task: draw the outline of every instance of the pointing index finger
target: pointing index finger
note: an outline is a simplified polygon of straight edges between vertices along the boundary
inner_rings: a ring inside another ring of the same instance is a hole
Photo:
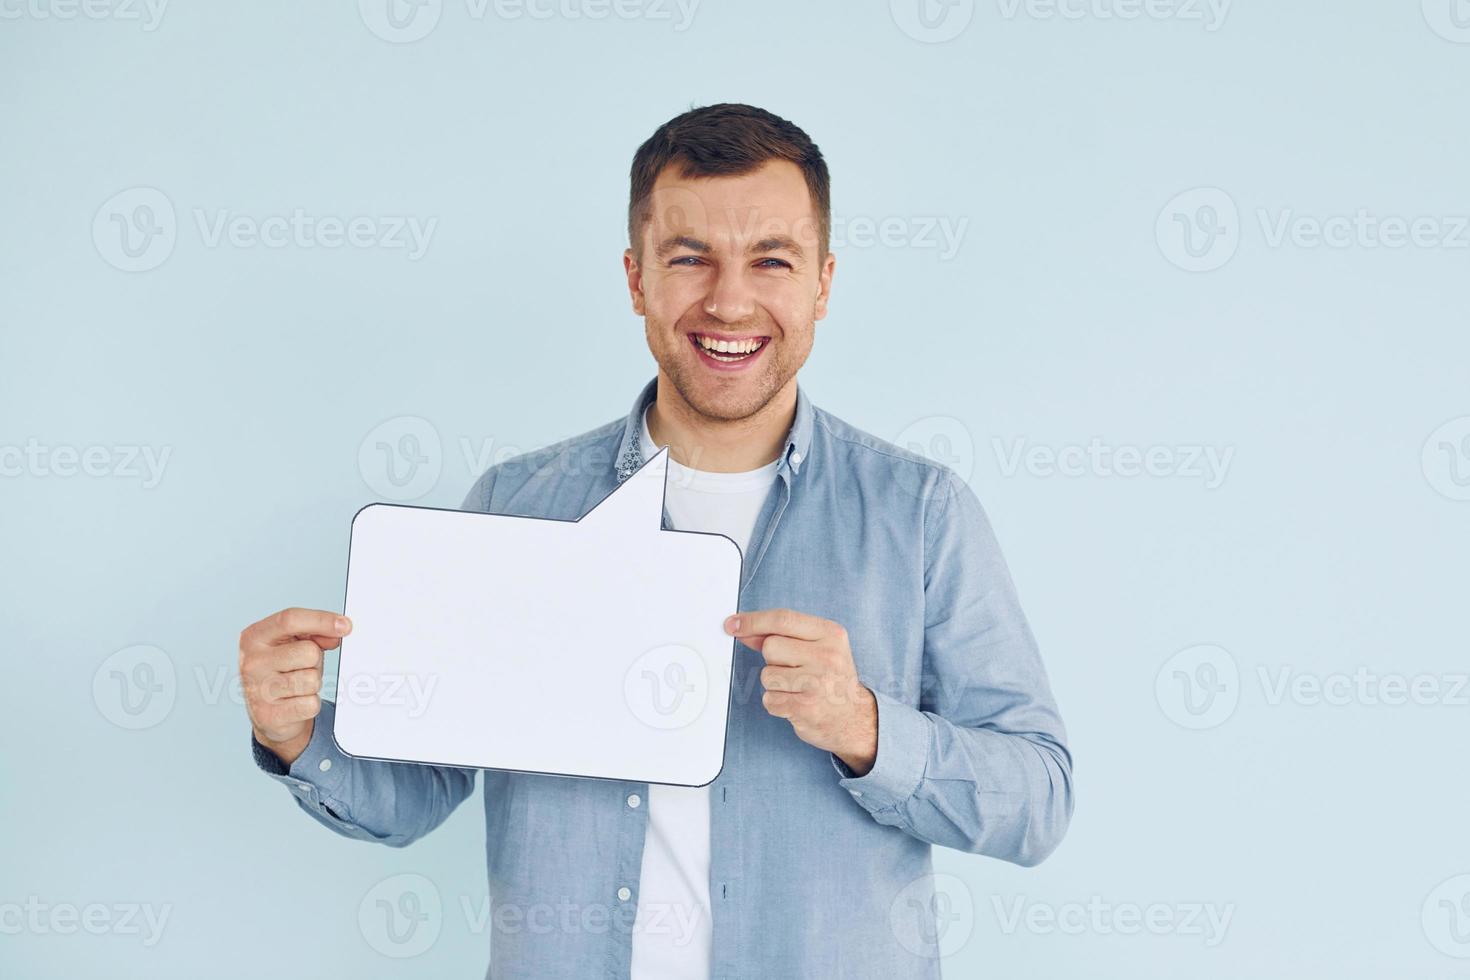
[[[725,620],[725,630],[729,635],[742,639],[775,635],[780,635],[802,640],[816,640],[827,636],[829,622],[818,617],[788,609],[769,609],[736,613]]]

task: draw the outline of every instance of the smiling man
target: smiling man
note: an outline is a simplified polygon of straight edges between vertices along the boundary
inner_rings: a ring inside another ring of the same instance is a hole
[[[740,605],[724,626],[738,640],[724,769],[711,785],[695,789],[485,770],[492,975],[500,978],[937,977],[950,912],[931,875],[933,844],[1031,866],[1062,840],[1073,808],[1070,754],[1041,660],[990,526],[973,492],[951,470],[864,433],[813,405],[797,381],[832,292],[829,173],[817,146],[796,125],[750,105],[719,105],[693,110],[665,123],[637,151],[632,166],[625,276],[658,371],[623,419],[487,470],[465,498],[465,509],[576,520],[663,445],[671,450],[666,527],[728,534],[744,552]],[[333,705],[319,700],[323,656],[352,626],[334,613],[290,608],[243,631],[240,664],[258,765],[292,788],[300,807],[344,836],[402,847],[431,831],[473,790],[476,771],[350,759],[331,740]],[[873,383],[892,383],[876,365]]]

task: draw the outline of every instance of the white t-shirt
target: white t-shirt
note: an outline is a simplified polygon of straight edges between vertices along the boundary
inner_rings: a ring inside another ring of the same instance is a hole
[[[648,826],[642,860],[637,915],[632,935],[632,980],[705,980],[710,976],[712,941],[710,890],[710,788],[692,788],[649,785]],[[729,535],[745,554],[760,512],[776,476],[777,461],[755,470],[739,473],[711,473],[685,467],[670,459],[664,502],[674,529],[713,532]],[[645,456],[652,454],[655,444],[648,430],[646,410],[642,435]]]

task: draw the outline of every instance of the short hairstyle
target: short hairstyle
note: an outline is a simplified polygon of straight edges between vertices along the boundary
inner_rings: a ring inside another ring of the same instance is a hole
[[[831,217],[829,172],[819,148],[800,127],[763,109],[745,104],[724,103],[690,110],[664,123],[637,149],[631,166],[628,222],[629,242],[636,255],[640,252],[642,230],[651,217],[649,201],[657,178],[669,164],[678,164],[683,177],[739,176],[749,173],[770,160],[787,160],[801,169],[817,214],[820,255],[825,258],[829,248]]]

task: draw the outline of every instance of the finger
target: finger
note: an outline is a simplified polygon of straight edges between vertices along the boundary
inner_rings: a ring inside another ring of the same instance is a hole
[[[266,700],[279,702],[304,695],[315,695],[320,692],[322,680],[322,671],[318,668],[307,668],[270,675],[262,683],[262,691]]]
[[[800,694],[814,683],[810,676],[798,668],[778,666],[767,666],[760,671],[760,680],[766,691]]]
[[[268,676],[297,670],[322,667],[323,651],[312,640],[298,640],[284,645],[268,647],[254,652],[247,670],[252,677],[263,679]]]
[[[789,719],[794,712],[795,702],[792,695],[786,693],[767,691],[762,695],[762,703],[767,713],[775,717]]]
[[[317,695],[312,694],[289,698],[273,703],[270,716],[274,724],[279,724],[306,721],[319,715],[321,702]]]
[[[293,607],[282,610],[263,622],[267,642],[278,642],[290,638],[307,639],[315,636],[332,637],[341,637],[351,632],[351,624],[347,617],[328,611]]]
[[[316,635],[308,638],[311,642],[315,644],[323,651],[328,651],[336,649],[341,645],[341,637]]]
[[[768,665],[791,668],[803,666],[811,662],[816,646],[812,641],[796,640],[784,635],[771,635],[764,637],[759,651]]]
[[[770,609],[737,613],[727,618],[724,625],[728,634],[744,640],[748,637],[772,635],[781,635],[804,640],[814,640],[824,638],[830,632],[832,625],[829,621],[818,617],[788,609]]]

